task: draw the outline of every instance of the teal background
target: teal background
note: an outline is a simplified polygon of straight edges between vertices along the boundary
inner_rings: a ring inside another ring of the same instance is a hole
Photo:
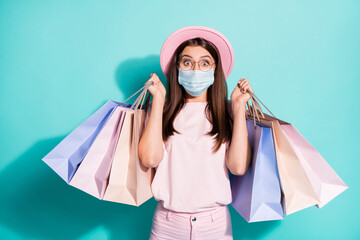
[[[350,188],[321,209],[311,207],[287,216],[285,220],[247,224],[230,205],[234,235],[234,239],[360,239],[359,216],[359,137],[360,37],[360,0],[301,1],[144,1],[56,1],[52,0],[10,1],[0,0],[0,154],[0,237],[6,239],[147,239],[150,233],[152,217],[157,203],[153,198],[139,207],[102,201],[68,185],[49,168],[41,159],[74,129],[109,99],[123,101],[143,85],[154,71],[165,84],[166,80],[160,68],[159,55],[161,47],[167,36],[179,28],[191,25],[201,25],[213,28],[223,33],[232,44],[235,54],[235,65],[227,81],[230,94],[239,79],[246,77],[258,96],[277,117],[292,123],[323,156]]]

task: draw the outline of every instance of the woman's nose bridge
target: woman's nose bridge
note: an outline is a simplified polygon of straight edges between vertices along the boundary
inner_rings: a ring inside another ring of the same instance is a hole
[[[200,70],[200,65],[199,61],[194,63],[195,67],[194,65],[194,70]],[[197,67],[197,68],[196,69],[196,67]]]

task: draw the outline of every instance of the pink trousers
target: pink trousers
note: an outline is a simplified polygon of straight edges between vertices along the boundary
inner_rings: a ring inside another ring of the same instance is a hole
[[[190,213],[178,212],[166,209],[162,206],[161,201],[158,201],[154,214],[152,222],[152,226],[149,240],[189,240],[187,239],[196,240],[228,240],[233,239],[231,218],[229,210],[227,205],[222,206],[218,206],[212,209],[201,212]]]

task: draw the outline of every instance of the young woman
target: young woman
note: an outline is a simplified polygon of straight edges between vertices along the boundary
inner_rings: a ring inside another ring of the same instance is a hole
[[[216,30],[207,27],[189,26],[178,30],[168,37],[161,50],[160,60],[162,68],[167,79],[167,91],[156,74],[152,74],[149,80],[154,82],[149,91],[153,99],[148,109],[144,131],[139,143],[139,157],[144,166],[156,168],[155,175],[151,187],[154,197],[158,203],[153,218],[150,239],[232,239],[232,226],[228,206],[232,201],[231,191],[228,170],[235,175],[243,175],[247,171],[251,157],[251,152],[246,125],[246,110],[245,105],[251,96],[246,91],[253,91],[247,79],[241,79],[231,94],[231,101],[227,100],[227,90],[226,77],[230,74],[233,64],[233,52],[230,44],[224,36]]]

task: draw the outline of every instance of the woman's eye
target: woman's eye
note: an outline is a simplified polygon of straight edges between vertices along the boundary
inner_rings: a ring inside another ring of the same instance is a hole
[[[187,63],[191,64],[191,62],[187,60],[183,63],[186,65],[187,65]]]
[[[202,62],[201,65],[207,66],[209,64],[206,60],[205,62]]]

